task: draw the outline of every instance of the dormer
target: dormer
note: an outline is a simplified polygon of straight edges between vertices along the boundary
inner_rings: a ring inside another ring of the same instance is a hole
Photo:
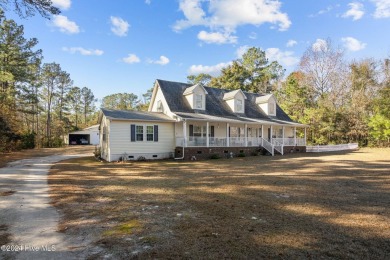
[[[241,89],[233,91],[224,94],[223,100],[226,101],[226,102],[234,113],[245,113],[245,100],[247,99],[245,95]]]
[[[196,85],[189,87],[185,90],[183,94],[187,100],[190,105],[192,109],[201,110],[205,110],[206,108],[206,96],[208,93],[204,87],[200,84],[196,84]]]
[[[262,96],[256,98],[256,102],[266,115],[271,116],[276,116],[276,98],[272,95],[274,94],[270,94]]]

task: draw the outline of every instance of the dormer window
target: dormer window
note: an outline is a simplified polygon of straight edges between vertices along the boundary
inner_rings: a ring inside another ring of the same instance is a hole
[[[275,97],[271,94],[266,95],[262,96],[256,98],[256,104],[258,104],[262,111],[267,115],[272,116],[276,116],[276,101]]]
[[[243,90],[236,90],[226,93],[225,93],[223,98],[229,106],[234,113],[245,113],[245,99],[247,99],[245,95],[242,91]]]
[[[236,101],[236,111],[242,111],[243,109],[243,101],[239,99],[237,100]]]
[[[199,94],[196,94],[195,97],[195,108],[198,109],[202,109],[203,105],[203,95]]]
[[[185,90],[183,94],[188,102],[188,103],[192,109],[201,110],[205,110],[206,108],[206,96],[208,93],[204,87],[200,84],[196,84],[196,85],[189,87]]]
[[[271,102],[268,104],[268,110],[270,115],[275,115],[276,114],[275,111],[275,103]]]

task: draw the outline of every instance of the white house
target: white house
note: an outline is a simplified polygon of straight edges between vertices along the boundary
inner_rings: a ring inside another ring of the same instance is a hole
[[[203,86],[199,84],[194,85],[183,83],[160,80],[156,80],[148,112],[111,110],[102,108],[99,118],[100,144],[102,158],[108,161],[115,161],[121,158],[136,160],[142,156],[147,159],[155,159],[172,158],[189,159],[194,156],[198,158],[207,158],[213,155],[225,156],[240,153],[249,154],[264,149],[274,156],[275,152],[281,154],[288,152],[306,152],[306,130],[308,126],[295,122],[279,107],[275,98],[272,94],[264,95],[244,92],[240,90],[233,91]]]
[[[100,140],[99,135],[99,125],[94,125],[79,131],[75,131],[70,133],[66,136],[65,137],[65,144],[72,145],[83,145],[87,144],[94,145],[99,145]]]

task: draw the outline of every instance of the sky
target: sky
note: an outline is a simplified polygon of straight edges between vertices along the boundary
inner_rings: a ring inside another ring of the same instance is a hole
[[[153,84],[156,79],[185,82],[190,74],[208,73],[214,76],[219,75],[221,69],[244,53],[247,48],[254,46],[266,51],[268,59],[278,61],[286,70],[286,76],[296,69],[304,51],[322,44],[329,38],[333,46],[343,48],[346,60],[360,60],[366,58],[384,59],[390,57],[390,0],[316,0],[167,0],[51,0],[60,9],[62,14],[46,19],[38,15],[25,19],[20,18],[10,10],[6,10],[6,16],[24,27],[26,38],[37,38],[39,42],[37,48],[42,49],[45,63],[56,62],[71,75],[75,86],[90,88],[99,99],[114,93],[133,93],[141,97]]]

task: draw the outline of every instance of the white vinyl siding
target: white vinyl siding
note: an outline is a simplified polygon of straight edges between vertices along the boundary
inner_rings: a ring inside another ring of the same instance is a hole
[[[135,154],[137,160],[137,154],[150,154],[173,153],[175,148],[174,129],[174,123],[164,122],[142,122],[120,121],[112,121],[110,128],[110,139],[111,155],[111,160],[117,160],[122,154],[127,153],[128,155]],[[132,124],[138,126],[143,126],[145,130],[144,129],[144,134],[146,134],[146,126],[158,125],[158,142],[145,141],[147,137],[146,135],[144,141],[139,141],[131,142],[131,138],[130,129]]]

